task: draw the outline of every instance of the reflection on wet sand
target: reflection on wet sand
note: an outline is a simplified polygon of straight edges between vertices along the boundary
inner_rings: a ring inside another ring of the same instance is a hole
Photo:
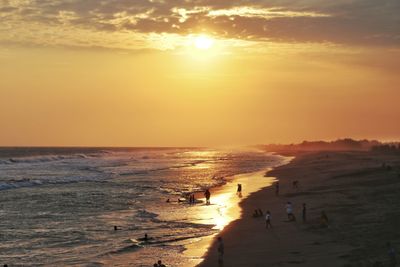
[[[275,180],[273,177],[264,177],[267,170],[248,174],[237,175],[228,181],[229,182],[223,186],[211,189],[211,205],[201,204],[196,207],[198,216],[196,217],[199,219],[193,222],[198,223],[213,225],[213,229],[220,231],[224,229],[229,223],[240,218],[242,213],[239,203],[246,198],[252,193],[258,191],[263,188],[272,185]],[[210,246],[213,239],[217,234],[201,238],[199,238],[190,244],[185,246],[186,250],[183,254],[190,259],[194,266],[201,262],[203,256]],[[203,203],[207,203],[203,195],[204,194],[197,194],[196,198],[201,200]],[[237,192],[237,184],[241,183],[242,190],[239,195]]]

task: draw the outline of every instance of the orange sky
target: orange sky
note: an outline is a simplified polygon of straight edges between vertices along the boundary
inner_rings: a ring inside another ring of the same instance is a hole
[[[257,6],[250,1],[184,1],[121,1],[70,1],[54,0],[51,5],[45,2],[8,0],[0,3],[0,145],[71,146],[217,146],[339,138],[343,137],[370,138],[389,140],[400,139],[400,76],[400,60],[398,16],[400,5],[397,1],[337,1],[328,5],[325,1],[306,0],[290,5],[285,0],[257,1]],[[211,43],[204,49],[196,43],[200,34]]]

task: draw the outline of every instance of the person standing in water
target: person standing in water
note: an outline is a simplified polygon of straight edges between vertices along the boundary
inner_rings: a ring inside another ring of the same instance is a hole
[[[306,205],[307,204],[303,203],[302,214],[303,223],[307,222],[306,221]]]
[[[210,203],[210,198],[211,194],[209,190],[210,189],[206,189],[205,193],[204,194],[204,195],[206,199],[206,204],[209,205]]]
[[[237,186],[237,194],[240,198],[242,195],[242,186],[243,185],[239,184]]]

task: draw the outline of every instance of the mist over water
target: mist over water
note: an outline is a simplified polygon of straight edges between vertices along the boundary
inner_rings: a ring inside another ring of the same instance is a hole
[[[165,149],[123,148],[1,148],[0,153],[0,236],[0,264],[19,265],[85,265],[99,263],[105,258],[130,252],[130,263],[134,266],[148,266],[160,257],[175,267],[186,260],[181,253],[185,244],[194,242],[197,238],[215,233],[213,226],[203,223],[196,212],[196,207],[183,203],[178,203],[177,199],[190,192],[201,191],[208,187],[226,182],[226,178],[237,174],[254,172],[280,164],[282,157],[255,150],[225,150],[178,148]],[[135,246],[130,239],[142,237],[146,232],[156,239],[147,246]],[[113,231],[114,225],[118,226],[121,230]],[[166,203],[166,199],[170,199],[171,203]]]

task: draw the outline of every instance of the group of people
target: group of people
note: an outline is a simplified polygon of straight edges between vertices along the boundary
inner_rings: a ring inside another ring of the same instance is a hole
[[[196,202],[195,198],[195,194],[193,193],[192,192],[189,196],[189,204],[195,204],[195,200]]]
[[[159,261],[156,263],[154,263],[153,267],[165,267],[167,266],[163,264],[161,260],[157,260]]]
[[[263,216],[263,212],[259,207],[257,210],[256,208],[253,214],[253,217],[256,217],[254,218],[258,217],[262,217]]]
[[[206,205],[210,205],[211,203],[210,204],[211,193],[209,189],[206,189],[204,193],[204,194],[206,201]],[[195,204],[196,202],[195,195],[194,193],[190,193],[189,196],[189,204]],[[237,190],[236,194],[240,197],[242,197],[242,184],[238,184],[237,186]],[[184,198],[180,198],[179,197],[178,202],[185,202],[185,200]],[[170,199],[169,198],[165,201],[168,203],[170,203]]]
[[[296,221],[296,217],[293,211],[293,205],[289,200],[286,204],[286,211],[289,223],[290,222],[294,222]],[[321,211],[321,215],[320,219],[321,223],[321,226],[326,227],[328,226],[329,222],[328,218],[325,212],[326,211]],[[302,210],[301,214],[303,223],[307,222],[307,208],[306,203],[302,203]],[[271,222],[271,214],[268,210],[265,217],[266,223],[266,228],[270,228],[272,227]],[[280,184],[278,180],[275,184],[275,192],[276,196],[279,196],[280,190]],[[299,180],[298,182],[297,180],[292,182],[293,189],[298,190],[299,188]],[[259,217],[260,213],[256,210],[253,215],[253,217]]]

